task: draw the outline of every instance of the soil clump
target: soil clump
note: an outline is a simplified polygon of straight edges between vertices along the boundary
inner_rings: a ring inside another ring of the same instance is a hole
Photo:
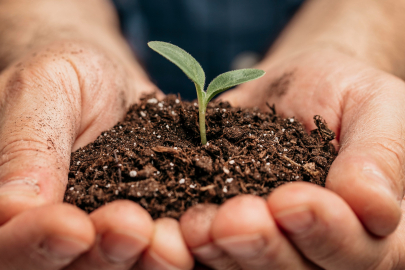
[[[124,120],[109,130],[104,132],[92,143],[72,153],[70,166],[69,179],[64,201],[75,205],[89,213],[109,202],[119,199],[128,199],[138,203],[148,211],[154,219],[161,217],[172,217],[178,219],[188,208],[199,203],[211,203],[220,204],[230,198],[240,194],[250,194],[265,197],[277,187],[283,184],[296,181],[305,181],[323,186],[330,167],[337,154],[335,148],[330,142],[336,137],[320,116],[315,116],[314,121],[317,127],[308,134],[302,124],[294,118],[283,118],[277,115],[274,106],[269,106],[271,112],[263,112],[256,109],[244,109],[231,107],[227,102],[212,102],[208,105],[206,118],[208,144],[201,146],[198,124],[198,103],[181,101],[176,95],[170,95],[160,102],[153,96],[144,97],[139,104],[133,105],[128,112]]]

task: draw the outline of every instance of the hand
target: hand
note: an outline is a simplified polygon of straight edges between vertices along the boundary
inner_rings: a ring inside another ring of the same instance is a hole
[[[276,63],[263,63],[260,67],[268,73],[263,78],[246,84],[224,94],[222,98],[237,106],[258,106],[266,109],[265,103],[276,104],[277,111],[286,116],[296,116],[309,129],[314,128],[313,115],[322,115],[337,134],[340,151],[330,170],[326,185],[330,191],[304,183],[288,184],[274,191],[266,203],[263,199],[247,196],[234,198],[217,209],[212,206],[206,207],[200,206],[190,210],[182,217],[181,224],[185,241],[200,261],[216,269],[315,269],[319,267],[329,269],[403,269],[405,261],[401,259],[405,251],[402,245],[404,238],[404,222],[400,222],[400,228],[392,234],[400,221],[404,184],[402,172],[404,161],[404,142],[402,137],[405,125],[405,108],[402,103],[405,98],[405,85],[400,79],[366,65],[342,53],[329,49],[313,51],[308,51]]]
[[[61,204],[66,186],[71,151],[83,146],[92,141],[104,130],[112,126],[123,117],[129,105],[137,101],[142,94],[157,91],[156,87],[143,77],[136,69],[114,57],[112,53],[85,42],[71,41],[59,41],[31,52],[7,68],[0,76],[0,185],[0,236],[1,242],[0,265],[6,269],[129,269],[142,257],[144,269],[151,269],[159,255],[150,258],[149,254],[171,255],[164,249],[168,247],[164,240],[168,233],[181,233],[176,222],[168,221],[172,226],[161,225],[166,221],[154,223],[144,209],[132,202],[120,201],[112,203],[93,212],[90,216],[75,207]],[[183,241],[171,249],[175,253],[177,248],[187,250]],[[192,261],[190,255],[185,263],[191,265]]]
[[[391,236],[381,238],[371,235],[362,225],[357,217],[344,200],[329,190],[307,183],[295,183],[285,185],[278,188],[272,193],[267,201],[250,195],[243,195],[231,199],[221,206],[209,205],[199,205],[188,210],[181,219],[181,226],[184,239],[194,255],[199,261],[215,270],[226,270],[247,269],[251,270],[270,269],[329,269],[333,270],[348,269],[374,269],[379,270],[404,269],[405,263],[402,258],[405,251],[403,245],[405,234],[405,220],[402,219],[398,228]],[[405,213],[403,206],[401,211]]]

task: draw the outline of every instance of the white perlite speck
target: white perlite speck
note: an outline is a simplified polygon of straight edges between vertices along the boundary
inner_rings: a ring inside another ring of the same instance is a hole
[[[109,166],[103,166],[103,170],[106,170],[108,167]]]
[[[140,113],[142,117],[146,117],[146,113],[143,111],[140,112]]]
[[[193,189],[198,185],[194,184],[190,184],[190,186],[189,187]]]
[[[150,98],[152,99],[147,100],[147,103],[154,104],[155,104],[159,101],[155,98]]]
[[[229,174],[230,171],[228,171],[230,170],[225,167],[223,167],[223,171],[227,174]]]
[[[185,183],[185,179],[184,178],[179,180],[179,184],[184,184]]]
[[[81,162],[79,161],[77,161],[77,165],[80,165]]]
[[[225,193],[229,192],[228,191],[227,187],[225,186],[224,185],[223,192]]]
[[[158,103],[158,107],[163,108],[163,104],[162,103]]]
[[[235,163],[235,162],[236,161],[233,160],[229,161],[229,165],[230,163],[231,165]]]
[[[169,125],[166,125],[166,128],[169,129],[170,129]]]
[[[234,179],[233,178],[230,178],[226,179],[227,184],[228,183],[231,183]]]
[[[133,170],[134,171],[130,171],[129,175],[131,175],[129,176],[133,178],[137,176],[137,172]]]
[[[181,102],[179,101],[181,100],[177,99],[175,101],[176,104],[179,104]]]
[[[171,162],[170,161],[170,166],[174,166],[175,165]]]
[[[295,120],[292,118],[288,120],[292,123],[294,123]]]

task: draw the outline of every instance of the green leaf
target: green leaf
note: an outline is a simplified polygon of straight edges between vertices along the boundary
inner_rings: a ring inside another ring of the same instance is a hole
[[[197,60],[184,50],[172,44],[164,42],[156,41],[148,42],[148,46],[155,51],[160,54],[179,67],[195,84],[199,86],[200,91],[204,91],[205,79],[205,74],[201,66],[197,61]]]
[[[209,85],[206,94],[207,99],[206,100],[206,104],[216,95],[234,86],[262,77],[266,73],[262,70],[256,69],[242,69],[238,70],[231,71],[221,74],[214,79],[212,81]]]

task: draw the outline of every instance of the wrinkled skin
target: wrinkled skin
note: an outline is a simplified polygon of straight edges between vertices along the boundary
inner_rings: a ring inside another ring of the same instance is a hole
[[[268,61],[258,65],[268,73],[263,78],[246,84],[225,93],[221,98],[236,106],[257,106],[266,110],[266,103],[275,104],[278,112],[286,116],[296,116],[310,129],[314,128],[313,115],[320,114],[326,119],[330,128],[337,133],[339,154],[332,166],[327,179],[327,190],[304,182],[288,184],[275,190],[266,201],[249,195],[236,197],[218,207],[211,205],[193,207],[181,218],[181,226],[186,243],[199,261],[216,269],[361,269],[403,269],[405,249],[403,242],[405,235],[404,220],[400,217],[405,208],[400,206],[403,197],[404,183],[402,168],[404,163],[404,143],[403,139],[405,118],[405,84],[400,79],[366,65],[341,52],[331,49],[307,51],[276,62]]]
[[[91,142],[101,132],[122,118],[129,104],[137,101],[142,93],[149,93],[156,90],[154,86],[137,79],[132,69],[111,57],[107,52],[86,43],[67,41],[53,44],[31,53],[5,70],[0,76],[0,152],[0,206],[2,210],[0,218],[0,263],[9,269],[193,269],[193,256],[203,263],[215,269],[401,269],[404,265],[403,254],[404,227],[399,204],[403,195],[403,179],[402,175],[404,112],[405,89],[403,82],[395,77],[370,67],[338,51],[328,50],[308,51],[277,62],[264,62],[258,67],[266,70],[267,75],[259,80],[248,83],[226,93],[221,97],[237,106],[259,106],[265,109],[265,102],[276,103],[278,112],[301,119],[309,129],[313,128],[312,117],[316,114],[322,115],[337,134],[340,153],[333,165],[327,180],[327,189],[301,183],[285,185],[276,190],[267,201],[253,196],[237,196],[221,206],[201,205],[189,210],[179,222],[171,219],[161,219],[154,222],[140,206],[128,201],[117,201],[101,208],[88,216],[72,206],[61,204],[68,170],[70,151]],[[21,253],[31,260],[20,260]]]
[[[0,220],[0,264],[2,269],[130,269],[137,264],[136,269],[162,269],[161,265],[172,264],[184,269],[192,269],[193,261],[182,238],[178,222],[170,219],[163,219],[153,222],[149,214],[137,204],[127,201],[118,201],[101,208],[89,215],[72,206],[61,203],[65,189],[71,151],[92,141],[103,131],[112,126],[123,117],[129,105],[137,101],[142,94],[157,91],[155,86],[142,80],[132,67],[114,58],[106,51],[87,43],[71,41],[61,41],[32,52],[0,74],[0,207],[1,211]],[[174,255],[182,253],[181,260]],[[176,239],[171,242],[168,236]]]
[[[309,0],[272,48],[273,54],[258,66],[268,73],[262,78],[225,93],[222,97],[237,106],[259,106],[265,109],[265,102],[276,103],[278,113],[299,118],[309,129],[313,128],[312,116],[321,114],[337,134],[340,153],[333,165],[327,180],[327,189],[301,183],[288,184],[277,189],[267,201],[253,196],[237,196],[221,206],[201,205],[189,210],[179,222],[171,219],[152,220],[140,206],[128,201],[117,201],[87,215],[76,208],[62,203],[71,151],[94,140],[100,133],[122,118],[129,104],[136,102],[143,93],[150,93],[157,90],[134,58],[119,31],[118,22],[113,6],[107,1],[81,0],[0,0],[0,218],[0,265],[2,269],[87,269],[193,269],[193,257],[215,269],[405,269],[404,225],[400,203],[403,197],[404,142],[402,138],[405,116],[402,105],[405,93],[403,81],[371,66],[377,67],[404,78],[403,21],[405,4],[397,0],[375,1],[358,0],[334,1]]]

